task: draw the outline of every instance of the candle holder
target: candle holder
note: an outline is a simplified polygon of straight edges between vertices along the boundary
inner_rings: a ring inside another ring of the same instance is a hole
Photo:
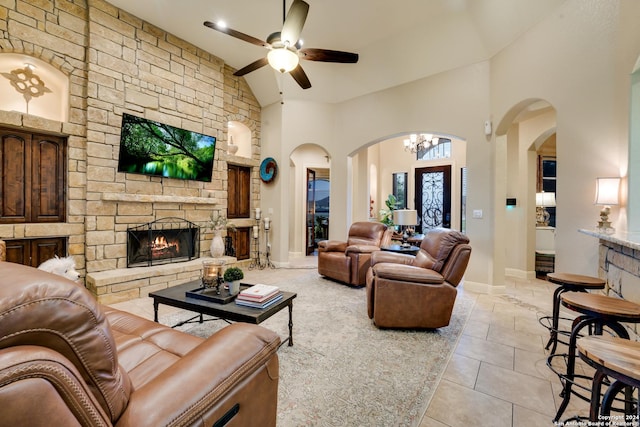
[[[256,224],[252,228],[252,254],[253,254],[249,269],[255,269],[253,268],[263,269],[267,267],[271,268],[275,268],[275,266],[270,259],[271,245],[269,239],[269,232],[272,226],[271,218],[266,217],[261,220],[259,209],[256,209]],[[261,252],[261,240],[260,238],[261,230],[265,237],[265,252]]]
[[[222,274],[223,275],[222,268],[223,270],[224,262],[225,261],[215,260],[213,261],[203,261],[202,283],[204,288],[209,289],[215,289],[216,293],[220,295],[220,286],[223,282]]]

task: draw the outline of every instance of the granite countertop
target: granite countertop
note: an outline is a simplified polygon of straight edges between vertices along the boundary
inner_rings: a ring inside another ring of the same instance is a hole
[[[631,248],[636,250],[640,250],[640,232],[616,232],[612,234],[608,234],[600,232],[594,229],[579,229],[578,231],[584,234],[606,241],[614,243]]]

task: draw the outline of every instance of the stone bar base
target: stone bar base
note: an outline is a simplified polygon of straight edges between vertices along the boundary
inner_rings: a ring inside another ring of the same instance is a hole
[[[599,261],[598,276],[607,282],[604,292],[609,295],[621,298],[640,304],[640,233],[621,233],[610,235],[600,233],[589,230],[578,230],[581,232],[599,239]],[[640,340],[640,326],[636,324],[626,325],[632,339]]]
[[[90,273],[86,275],[86,286],[97,298],[101,304],[113,304],[147,296],[151,292],[198,279],[202,277],[202,262],[215,259],[205,257],[185,262],[143,267],[128,268]],[[249,265],[249,260],[238,262],[235,257],[225,257],[217,258],[217,260],[225,260],[225,267],[236,266],[244,268]]]

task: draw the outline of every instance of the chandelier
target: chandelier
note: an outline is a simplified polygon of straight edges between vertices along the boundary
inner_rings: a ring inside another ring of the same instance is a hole
[[[403,141],[405,150],[413,153],[417,153],[425,150],[432,146],[436,146],[441,138],[436,137],[431,134],[410,134],[408,138]]]

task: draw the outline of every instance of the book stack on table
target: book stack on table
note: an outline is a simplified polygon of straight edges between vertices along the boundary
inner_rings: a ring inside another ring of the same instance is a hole
[[[261,284],[256,284],[247,289],[244,290],[239,293],[236,299],[236,304],[254,308],[263,309],[281,300],[283,297],[282,293],[277,286]]]

